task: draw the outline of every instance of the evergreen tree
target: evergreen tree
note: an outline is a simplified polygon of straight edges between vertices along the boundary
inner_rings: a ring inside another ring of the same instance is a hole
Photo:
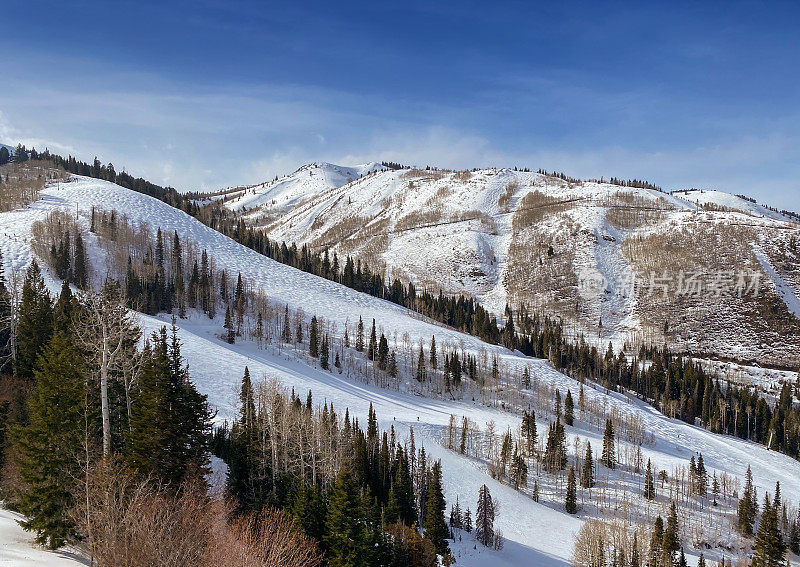
[[[528,476],[528,467],[522,454],[519,452],[518,447],[515,446],[514,453],[511,460],[511,464],[509,472],[509,477],[513,486],[516,489],[527,486]]]
[[[584,457],[581,478],[581,487],[585,489],[593,488],[594,484],[594,479],[593,474],[594,470],[593,457],[591,445],[588,441]]]
[[[435,336],[432,336],[431,340],[430,351],[430,365],[434,372],[437,368],[437,354]]]
[[[208,438],[211,416],[206,396],[199,394],[189,379],[188,372],[182,363],[179,340],[174,336],[172,345],[168,344],[166,328],[162,327],[160,333],[154,333],[145,350],[137,390],[132,398],[133,409],[125,449],[125,457],[128,463],[143,476],[149,475],[166,483],[177,487],[186,477],[203,473],[207,463]]]
[[[425,537],[433,543],[437,553],[444,556],[449,550],[447,540],[449,537],[449,531],[446,524],[444,515],[446,507],[441,480],[441,462],[438,461],[433,464],[431,477],[427,491],[425,520],[424,524],[425,530]]]
[[[320,350],[320,365],[323,370],[327,370],[330,368],[329,357],[329,347],[328,336],[324,334]]]
[[[253,431],[255,423],[255,417],[256,413],[255,409],[253,388],[248,367],[246,365],[240,391],[240,422],[247,432]]]
[[[658,516],[654,522],[654,527],[651,536],[647,566],[648,567],[661,567],[663,548],[664,526],[662,516]]]
[[[226,329],[226,342],[229,344],[235,344],[235,327],[232,320],[231,315],[230,307],[226,307],[225,320],[224,325],[224,329]]]
[[[311,322],[309,328],[309,355],[313,358],[317,358],[320,356],[319,349],[319,336],[318,324],[316,316],[312,316]]]
[[[574,405],[572,396],[570,390],[568,390],[565,398],[564,405],[564,420],[566,425],[571,426],[574,424]]]
[[[368,347],[367,354],[368,359],[372,361],[375,360],[377,352],[377,347],[376,324],[375,319],[373,319],[371,332],[370,334],[369,343]]]
[[[331,492],[327,513],[325,542],[328,548],[328,564],[332,567],[347,567],[358,565],[358,548],[362,515],[358,487],[351,473],[345,468],[338,476]]]
[[[601,458],[603,463],[607,468],[614,469],[616,466],[615,435],[613,425],[610,417],[606,421],[603,442],[602,456]]]
[[[535,502],[539,502],[539,489],[538,480],[535,480],[534,483],[533,489],[532,498]]]
[[[535,448],[537,436],[537,429],[534,412],[532,409],[530,412],[526,411],[524,412],[522,422],[522,434],[525,441],[526,454],[529,456],[533,456],[535,452]]]
[[[364,348],[364,328],[363,321],[361,317],[359,317],[359,321],[357,329],[356,343],[355,347],[358,352],[363,352]]]
[[[462,522],[463,529],[469,534],[472,530],[472,523],[471,512],[468,507],[465,511]]]
[[[783,565],[785,550],[782,540],[778,520],[778,513],[779,501],[776,494],[776,501],[770,502],[769,494],[766,494],[761,519],[756,536],[752,567],[779,567]]]
[[[679,551],[680,547],[678,522],[677,515],[677,509],[674,500],[671,505],[666,527],[664,531],[662,543],[663,565],[673,565],[675,554]]]
[[[708,482],[707,471],[705,467],[703,458],[702,453],[700,453],[697,462],[697,491],[700,496],[705,497],[707,494],[707,486]]]
[[[51,297],[45,285],[41,272],[37,263],[33,261],[27,271],[23,285],[18,317],[17,344],[17,375],[24,380],[33,378],[36,361],[39,354],[48,343],[53,331]]]
[[[3,264],[2,251],[0,251],[0,375],[5,374],[9,374],[13,371],[12,367],[13,363],[11,333],[12,327],[12,308],[11,297],[7,288],[5,278],[5,272]],[[0,455],[2,451],[2,443],[0,443]]]
[[[476,539],[483,545],[488,547],[494,544],[494,532],[495,508],[488,488],[484,483],[479,491],[476,518],[475,525]]]
[[[572,465],[569,469],[565,502],[565,508],[568,514],[577,514],[577,499],[576,480],[574,468]]]
[[[757,511],[757,503],[755,499],[755,490],[753,484],[753,478],[750,466],[748,465],[743,493],[738,505],[738,525],[741,532],[745,535],[752,535]]]
[[[644,496],[647,500],[651,500],[655,499],[656,493],[655,488],[654,475],[652,465],[650,459],[648,459],[645,475]]]
[[[291,342],[292,338],[288,304],[285,306],[284,317],[284,322],[282,334],[282,338],[283,342],[287,343]]]
[[[78,233],[75,238],[75,244],[72,279],[76,286],[80,289],[86,289],[88,284],[88,261],[82,237],[80,233]]]
[[[86,371],[79,351],[66,333],[60,332],[54,335],[41,354],[35,374],[36,384],[28,401],[29,426],[19,426],[12,431],[16,443],[20,474],[26,485],[21,494],[18,503],[19,509],[28,518],[21,523],[25,529],[36,532],[36,541],[53,549],[61,546],[73,530],[70,514],[76,488],[75,483],[80,477],[80,464],[84,438],[84,414],[86,395]]]

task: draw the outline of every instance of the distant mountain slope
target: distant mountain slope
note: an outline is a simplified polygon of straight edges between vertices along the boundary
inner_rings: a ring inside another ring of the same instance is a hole
[[[563,317],[575,334],[582,333],[599,344],[633,342],[669,343],[679,349],[775,364],[793,364],[800,344],[800,320],[793,313],[791,296],[800,297],[800,270],[795,255],[800,226],[788,217],[732,195],[710,191],[667,194],[660,191],[595,182],[574,182],[547,175],[506,169],[455,171],[381,170],[337,187],[322,190],[319,184],[306,193],[296,184],[290,194],[246,211],[242,216],[249,225],[261,227],[271,238],[354,255],[418,284],[476,296],[491,310],[501,315],[507,302],[516,308],[522,303]],[[663,284],[666,269],[671,300],[661,301],[651,284]],[[700,294],[685,293],[689,274],[700,275]],[[747,297],[737,296],[741,277],[749,284],[758,281]],[[772,262],[773,271],[755,256],[757,250]],[[585,289],[587,282],[599,282],[601,289]]]
[[[327,190],[339,187],[370,173],[385,169],[381,164],[372,163],[349,167],[320,162],[305,165],[294,172],[277,180],[245,188],[239,196],[227,201],[226,206],[232,210],[248,211],[260,206],[262,214],[280,214],[301,202]]]
[[[694,190],[678,191],[673,194],[683,198],[690,202],[711,210],[715,209],[724,211],[739,212],[758,217],[763,217],[772,219],[783,222],[792,222],[798,220],[741,197],[724,192],[715,190]]]

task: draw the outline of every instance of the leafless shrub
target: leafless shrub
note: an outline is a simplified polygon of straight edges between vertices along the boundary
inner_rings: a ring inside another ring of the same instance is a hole
[[[74,519],[82,533],[94,559],[99,567],[183,567],[189,565],[212,567],[223,565],[230,567],[316,567],[321,564],[321,555],[315,543],[297,530],[288,515],[266,508],[260,515],[241,517],[229,524],[227,520],[233,507],[222,501],[208,498],[202,484],[187,484],[176,493],[161,490],[148,481],[137,478],[120,466],[101,463],[88,472],[85,483],[85,493],[74,513]]]
[[[258,515],[239,518],[230,525],[218,528],[202,562],[203,567],[216,567],[222,565],[233,567],[316,567],[322,564],[322,557],[315,542],[297,530],[289,516],[283,512],[267,508]]]
[[[440,208],[429,210],[414,211],[410,213],[396,222],[394,228],[395,231],[401,231],[413,229],[440,222],[442,219],[442,212]]]
[[[469,181],[472,176],[472,172],[469,170],[465,170],[461,171],[458,171],[453,174],[453,179],[460,182],[464,183]]]

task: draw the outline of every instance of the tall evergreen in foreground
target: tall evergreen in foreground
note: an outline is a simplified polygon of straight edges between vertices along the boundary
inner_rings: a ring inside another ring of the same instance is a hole
[[[491,495],[487,486],[483,485],[479,491],[475,524],[476,539],[483,545],[487,547],[493,545],[495,535],[494,531],[495,509]]]
[[[438,460],[433,466],[431,479],[428,488],[426,500],[425,529],[425,536],[432,541],[438,554],[445,555],[449,550],[447,540],[449,537],[449,532],[445,519],[445,512],[446,506],[443,492],[441,474],[441,464]]]
[[[74,503],[75,485],[80,476],[80,465],[84,439],[84,415],[86,396],[87,373],[80,354],[67,334],[59,331],[50,341],[38,359],[38,367],[34,374],[36,385],[28,401],[29,423],[27,427],[17,426],[13,431],[18,450],[18,461],[21,477],[29,487],[19,497],[18,506],[27,519],[22,524],[24,528],[36,532],[36,541],[53,549],[61,546],[72,533],[73,528],[69,512]]]

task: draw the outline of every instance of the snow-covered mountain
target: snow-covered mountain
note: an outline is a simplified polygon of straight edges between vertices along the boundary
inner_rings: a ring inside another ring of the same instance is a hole
[[[800,268],[797,244],[800,228],[797,220],[739,197],[716,191],[667,192],[598,182],[576,182],[549,175],[506,169],[468,171],[380,170],[342,184],[329,182],[331,170],[351,171],[343,167],[310,165],[287,177],[285,193],[281,181],[248,190],[242,197],[245,209],[236,201],[226,203],[251,225],[261,227],[271,238],[358,256],[393,275],[448,292],[472,294],[499,315],[507,303],[516,308],[522,303],[562,316],[575,331],[601,343],[667,342],[677,349],[779,365],[794,365],[800,334]]]
[[[741,479],[749,463],[760,495],[780,481],[783,498],[792,504],[800,501],[800,462],[761,446],[716,434],[668,418],[632,397],[579,383],[558,372],[545,361],[532,359],[422,319],[398,306],[280,264],[242,246],[165,203],[104,181],[74,176],[73,181],[45,188],[40,200],[23,209],[0,214],[0,243],[8,281],[15,282],[34,257],[31,226],[54,211],[66,211],[87,229],[92,208],[116,211],[134,224],[181,234],[231,274],[239,273],[265,294],[270,305],[324,318],[334,337],[360,317],[375,320],[393,348],[402,353],[436,337],[437,343],[486,360],[494,356],[513,374],[527,367],[537,388],[544,392],[585,390],[585,406],[638,425],[645,434],[641,445],[620,436],[619,455],[631,462],[638,450],[660,470],[670,471],[686,466],[690,457],[701,451],[709,474]],[[514,260],[512,249],[529,228],[559,234],[559,223],[572,219],[567,235],[580,235],[601,258],[594,263],[615,271],[618,243],[627,233],[604,217],[619,188],[602,184],[573,187],[536,175],[496,169],[468,174],[395,171],[372,174],[297,204],[271,232],[309,240],[340,237],[342,250],[360,251],[370,244],[359,240],[371,226],[382,226],[387,242],[379,256],[406,260],[409,273],[427,266],[438,273],[476,260],[458,253],[469,245],[480,251],[484,276],[455,270],[454,278],[487,283],[486,289],[475,286],[488,301],[510,291],[499,286]],[[512,406],[496,403],[496,398],[450,399],[421,397],[405,384],[388,390],[316,368],[288,350],[258,348],[254,343],[227,344],[218,336],[223,321],[192,313],[178,324],[192,378],[224,420],[236,416],[240,380],[246,364],[255,379],[274,378],[301,393],[312,389],[315,401],[327,400],[365,421],[370,403],[374,406],[382,428],[394,427],[401,440],[413,433],[432,458],[443,460],[444,486],[449,505],[457,498],[473,504],[479,487],[486,483],[501,505],[496,524],[507,540],[500,552],[475,546],[469,534],[452,544],[459,566],[569,565],[575,534],[590,515],[571,516],[562,509],[563,480],[542,484],[540,501],[489,476],[486,462],[446,449],[443,437],[452,416],[467,416],[482,429],[519,431],[520,416]],[[614,471],[598,468],[598,484],[607,487],[582,509],[612,502],[622,514],[664,514],[667,500],[648,503],[643,498],[631,464]],[[715,509],[687,511],[685,540],[691,558],[693,541],[713,541],[720,547],[706,551],[706,557],[730,556],[736,540],[728,526],[731,498]],[[642,189],[634,194],[653,211],[667,210],[668,222],[700,222],[707,213],[695,213],[687,201]],[[602,445],[602,425],[589,410],[566,429],[569,450],[590,441],[597,452]],[[107,255],[97,237],[87,234],[86,242],[96,282],[104,277]],[[169,318],[139,316],[144,331],[155,330]],[[553,201],[524,201],[529,188],[537,188]],[[574,199],[593,199],[599,206],[574,208]],[[559,211],[530,219],[523,213],[552,208]],[[548,430],[545,411],[536,414],[540,433]],[[486,216],[452,218],[471,210],[485,211]],[[365,219],[345,232],[341,227],[352,218]],[[784,226],[777,220],[761,219],[761,227]],[[329,234],[312,225],[317,218],[328,227]],[[48,272],[49,287],[58,289],[58,281]],[[504,384],[497,389],[517,391],[520,386]],[[594,226],[598,232],[581,233],[584,226]],[[428,265],[425,255],[439,253]],[[514,231],[514,222],[528,224]],[[713,215],[701,222],[716,222]]]
[[[239,193],[235,193],[226,201],[225,206],[235,211],[248,211],[258,207],[262,215],[280,215],[306,200],[314,197],[328,190],[337,188],[376,171],[387,169],[379,163],[372,163],[349,167],[322,162],[305,165],[287,176],[271,181],[245,188]]]

